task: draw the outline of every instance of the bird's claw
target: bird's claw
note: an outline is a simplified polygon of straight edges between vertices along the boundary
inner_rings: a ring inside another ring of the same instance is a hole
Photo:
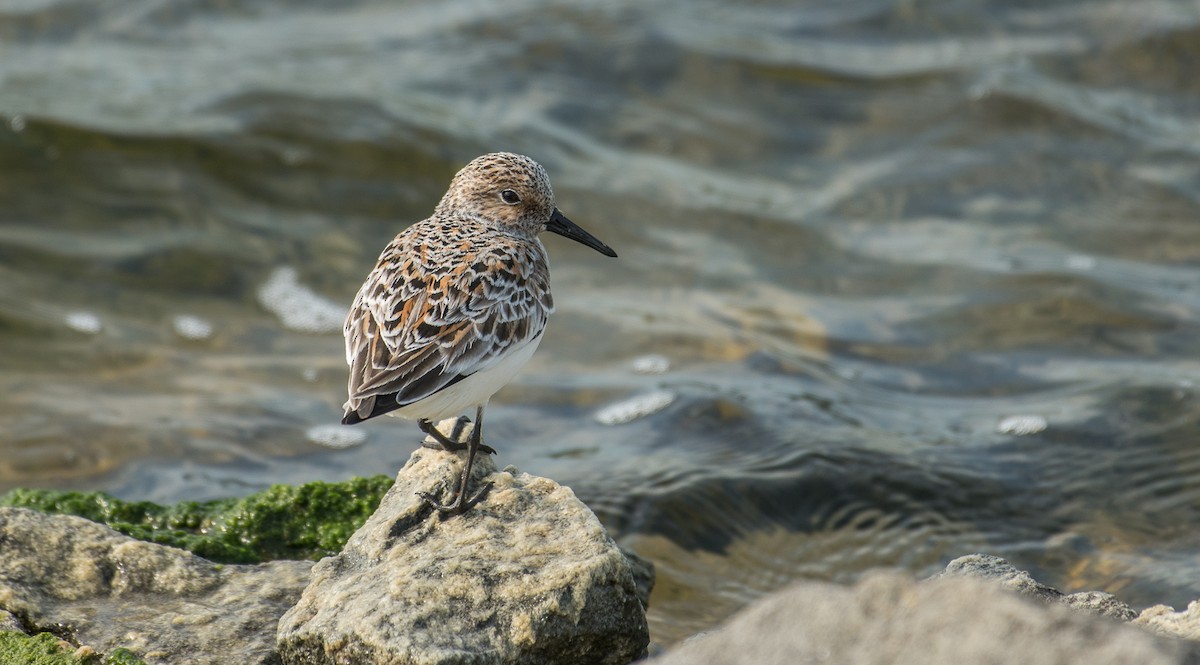
[[[454,501],[448,504],[442,503],[430,492],[420,492],[416,493],[426,505],[447,516],[452,516],[461,514],[469,508],[482,500],[494,485],[494,482],[488,482],[468,500],[462,501],[462,491],[456,496]],[[442,482],[440,492],[445,489],[446,484]]]

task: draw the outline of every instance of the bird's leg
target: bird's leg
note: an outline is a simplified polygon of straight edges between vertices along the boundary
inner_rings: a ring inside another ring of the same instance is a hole
[[[442,450],[453,452],[457,452],[468,446],[467,444],[461,443],[454,439],[448,437],[439,430],[431,420],[422,418],[418,421],[418,425],[422,432],[433,438]],[[423,441],[422,445],[432,448],[433,446]]]
[[[454,500],[449,504],[443,504],[439,502],[429,493],[417,493],[425,502],[435,509],[445,514],[452,515],[457,515],[462,513],[481,499],[492,488],[492,482],[488,483],[469,499],[465,499],[475,456],[482,447],[481,439],[483,406],[478,406],[474,429],[468,445],[468,454],[467,459]]]
[[[438,430],[433,422],[427,419],[419,419],[418,425],[422,432],[434,438],[440,449],[452,452],[458,452],[469,447],[469,443],[462,443],[445,435],[439,430]],[[479,451],[489,454],[495,454],[496,452],[493,448],[481,444],[478,448]],[[424,442],[421,444],[426,447],[434,447]],[[458,427],[454,433],[458,435]],[[478,429],[478,423],[475,428]]]

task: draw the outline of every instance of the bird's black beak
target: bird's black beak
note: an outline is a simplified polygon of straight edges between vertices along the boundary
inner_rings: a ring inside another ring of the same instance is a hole
[[[615,251],[588,232],[564,216],[559,210],[555,208],[546,227],[546,230],[579,242],[609,257],[617,257]]]

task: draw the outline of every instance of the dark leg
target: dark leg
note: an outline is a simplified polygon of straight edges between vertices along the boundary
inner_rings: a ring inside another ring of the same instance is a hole
[[[469,447],[469,443],[465,444],[446,436],[440,432],[432,421],[425,419],[419,419],[418,425],[422,432],[432,437],[440,445],[441,449],[451,452],[457,452]],[[492,448],[481,444],[478,448],[478,451],[493,455],[497,452]],[[457,436],[460,430],[456,427],[455,435]],[[422,444],[428,446],[428,444]]]
[[[488,483],[469,499],[465,499],[475,456],[482,446],[481,441],[483,406],[478,406],[474,429],[468,445],[468,454],[467,459],[454,500],[449,504],[441,504],[429,493],[419,493],[422,499],[432,507],[441,512],[450,515],[457,515],[462,513],[481,499],[492,488],[492,483]]]

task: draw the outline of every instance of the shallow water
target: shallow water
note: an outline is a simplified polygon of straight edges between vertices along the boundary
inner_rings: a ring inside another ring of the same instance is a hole
[[[998,553],[1062,590],[1107,589],[1135,606],[1200,598],[1200,402],[1197,398],[1200,342],[1200,9],[1192,2],[911,3],[878,1],[777,4],[477,2],[342,3],[21,1],[0,8],[0,487],[101,488],[126,498],[172,501],[244,494],[271,484],[395,472],[420,436],[399,420],[338,429],[345,375],[339,320],[382,246],[407,224],[428,215],[454,171],[476,154],[501,148],[527,153],[548,167],[561,209],[621,253],[617,261],[549,236],[558,313],[529,368],[493,400],[487,430],[501,462],[568,483],[624,541],[659,565],[651,612],[652,639],[664,646],[712,625],[747,602],[798,578],[848,581],[878,565],[926,575],[961,553]]]

